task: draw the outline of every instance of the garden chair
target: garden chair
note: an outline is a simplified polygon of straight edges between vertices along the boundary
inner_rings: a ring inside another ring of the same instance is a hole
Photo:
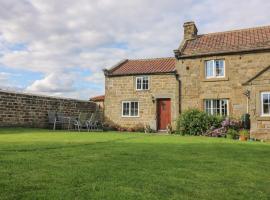
[[[96,112],[92,114],[90,120],[88,121],[89,129],[92,130],[103,130],[104,124],[103,125],[101,118],[100,120],[100,116],[98,112]]]
[[[55,130],[57,125],[57,124],[61,124],[62,123],[58,120],[57,115],[55,111],[48,111],[49,124],[52,124],[53,126],[53,130]]]
[[[62,129],[65,125],[68,125],[68,131],[70,128],[70,120],[71,118],[70,117],[66,117],[63,113],[57,113],[56,116],[58,122],[61,126]]]
[[[79,132],[80,132],[82,128],[86,128],[88,130],[89,128],[88,127],[87,118],[88,114],[86,113],[80,113],[78,119],[75,119],[73,123],[73,124],[75,127],[76,130],[76,127]]]
[[[96,114],[94,113],[92,113],[90,119],[87,121],[88,125],[88,131],[97,129],[98,128],[97,124],[98,126],[96,119]]]

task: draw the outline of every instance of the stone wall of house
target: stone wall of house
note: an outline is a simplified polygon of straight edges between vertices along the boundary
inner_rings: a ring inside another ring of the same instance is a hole
[[[172,109],[171,117],[173,124],[175,120],[179,114],[179,87],[178,80],[174,74],[163,74],[161,75],[150,75],[150,89],[145,91],[137,91],[135,83],[136,76],[128,76],[106,77],[105,82],[105,117],[108,122],[116,124],[122,127],[131,128],[142,125],[149,125],[153,129],[157,129],[156,112],[156,100],[160,98],[171,98],[171,111]],[[139,101],[139,117],[122,117],[122,101]]]
[[[48,111],[57,111],[63,113],[67,116],[71,116],[78,117],[80,112],[95,112],[96,108],[96,104],[92,102],[79,100],[60,98],[19,93],[3,91],[0,91],[0,127],[36,127],[43,128],[48,127]]]
[[[217,99],[224,98],[229,99],[229,116],[238,117],[247,112],[247,97],[243,94],[248,88],[247,86],[243,86],[242,84],[270,65],[270,53],[254,53],[252,54],[226,55],[227,56],[213,56],[197,58],[190,58],[182,59],[177,62],[177,68],[181,81],[181,110],[185,110],[189,108],[196,108],[203,109],[204,105],[203,104],[204,99]],[[260,108],[258,105],[259,97],[254,98],[258,94],[259,88],[258,86],[251,90],[251,101],[249,107],[249,112],[251,116],[251,130],[254,134],[258,133],[256,136],[257,138],[261,131],[257,128],[263,124],[269,128],[269,124],[270,118],[265,118],[258,121],[258,117],[260,114]],[[212,79],[206,80],[205,77],[204,64],[206,60],[210,60],[213,59],[225,59],[225,78],[219,79]],[[265,89],[269,90],[270,83],[269,85],[270,76],[266,76],[264,80],[258,84]]]
[[[270,117],[265,117],[261,116],[261,93],[264,92],[269,92],[270,90],[270,69],[268,69],[268,70],[250,82],[249,83],[247,87],[251,92],[251,96],[249,102],[251,118],[252,125],[251,123],[252,128],[251,133],[252,136],[261,139],[270,139]]]

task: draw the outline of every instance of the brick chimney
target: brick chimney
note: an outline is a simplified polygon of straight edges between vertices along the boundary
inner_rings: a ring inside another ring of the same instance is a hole
[[[197,28],[194,22],[192,21],[188,22],[185,22],[183,26],[184,28],[184,40],[192,39],[196,37],[197,36],[197,32],[198,32]]]

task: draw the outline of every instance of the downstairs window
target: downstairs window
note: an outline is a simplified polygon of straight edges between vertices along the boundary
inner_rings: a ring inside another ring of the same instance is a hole
[[[122,117],[138,117],[139,115],[139,103],[136,101],[123,101],[122,104]]]
[[[205,112],[211,115],[216,115],[227,116],[228,114],[228,100],[226,99],[208,99],[204,100],[204,108]]]
[[[261,115],[264,116],[270,116],[270,92],[262,92],[261,95]]]

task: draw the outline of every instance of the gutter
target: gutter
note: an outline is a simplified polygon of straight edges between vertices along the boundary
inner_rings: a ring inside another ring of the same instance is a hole
[[[132,73],[126,74],[114,74],[116,75],[112,74],[105,74],[105,76],[110,77],[117,77],[126,76],[130,76],[145,75],[177,75],[177,71],[175,69],[174,71],[168,72],[154,72],[150,73],[152,72],[144,73],[134,73],[130,74]]]

